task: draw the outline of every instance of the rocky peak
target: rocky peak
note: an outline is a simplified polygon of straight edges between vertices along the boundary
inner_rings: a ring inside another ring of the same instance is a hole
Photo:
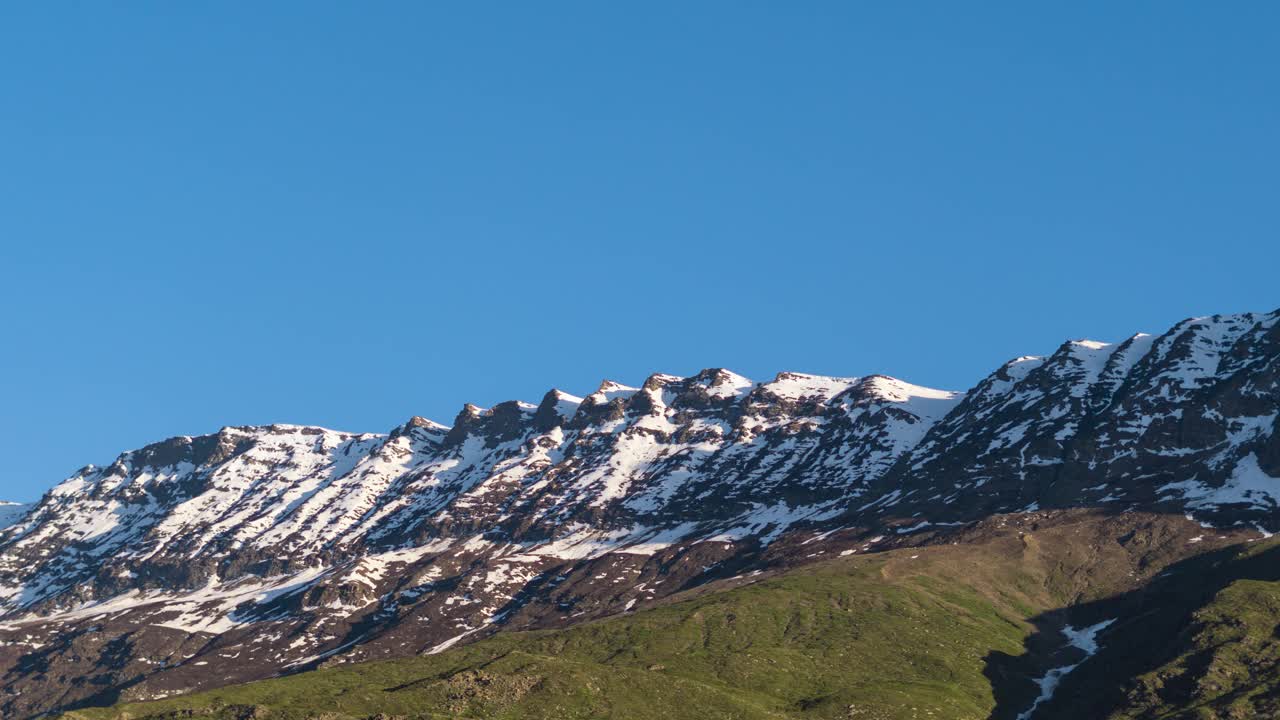
[[[627,401],[640,390],[639,389],[604,379],[596,391],[586,396],[581,402],[573,420],[573,427],[578,428],[619,420],[624,416]]]
[[[567,393],[557,389],[552,389],[545,394],[534,414],[533,425],[538,432],[544,433],[569,421],[573,418],[584,399]]]
[[[724,400],[736,400],[746,395],[755,385],[751,380],[726,369],[722,368],[704,369],[691,379],[692,385],[702,388],[708,397]]]
[[[509,442],[522,436],[531,429],[538,407],[525,402],[512,400],[499,403],[488,409],[483,409],[471,404],[465,405],[446,436],[445,443],[452,446],[459,445],[470,437],[478,437],[483,439],[487,447],[494,447],[502,443]]]
[[[654,373],[647,377],[642,386],[643,390],[652,392],[657,391],[674,384],[682,382],[685,378],[678,376],[662,373]]]
[[[606,404],[615,400],[624,400],[637,392],[638,388],[628,386],[609,380],[604,380],[595,392],[585,398],[586,401],[596,405]]]
[[[443,440],[449,431],[449,427],[416,415],[401,425],[392,430],[388,437],[391,441],[403,437],[410,437],[424,440],[431,439]]]
[[[883,375],[869,375],[855,381],[845,393],[856,401],[867,402],[878,402],[919,406],[920,410],[930,409],[926,414],[932,417],[941,418],[964,397],[964,393],[930,388],[912,384],[898,379]]]

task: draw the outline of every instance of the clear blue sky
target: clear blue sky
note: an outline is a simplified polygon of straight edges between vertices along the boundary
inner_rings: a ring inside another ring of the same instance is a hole
[[[0,497],[30,500],[78,467],[170,435],[208,433],[228,424],[287,422],[383,432],[416,413],[449,423],[463,402],[536,401],[551,386],[586,394],[604,377],[637,384],[648,374],[726,366],[759,380],[784,369],[846,375],[882,372],[936,387],[966,388],[1010,356],[1048,352],[1066,338],[1120,339],[1138,330],[1159,331],[1185,316],[1280,307],[1280,75],[1280,5],[1273,3],[732,3],[29,3],[0,9]]]

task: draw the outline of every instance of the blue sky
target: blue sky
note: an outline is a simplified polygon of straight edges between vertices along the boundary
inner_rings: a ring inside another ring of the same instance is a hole
[[[1138,330],[1158,331],[1187,316],[1279,307],[1280,123],[1280,5],[1161,3],[643,3],[147,3],[6,5],[0,24],[0,496],[29,501],[78,467],[170,435],[208,433],[224,425],[287,422],[383,432],[416,413],[449,423],[463,403],[539,398],[551,386],[586,394],[604,377],[637,384],[652,371],[686,374],[721,365],[761,380],[785,369],[850,376],[878,372],[941,388],[967,388],[1008,357],[1049,352],[1065,338],[1121,339]]]

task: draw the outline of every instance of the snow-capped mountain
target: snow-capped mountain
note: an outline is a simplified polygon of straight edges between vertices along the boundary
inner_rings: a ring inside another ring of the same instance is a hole
[[[1201,317],[1184,321],[1159,337],[1140,334],[1114,345],[1089,341],[1067,342],[1048,356],[1013,359],[982,383],[887,475],[879,490],[902,493],[893,511],[957,519],[1042,507],[1105,505],[1121,508],[1173,507],[1218,524],[1249,524],[1274,532],[1280,525],[1280,434],[1274,433],[1280,404],[1280,314]]]
[[[466,405],[449,427],[416,417],[382,436],[285,425],[227,428],[213,435],[175,438],[122,455],[108,467],[85,467],[29,508],[0,507],[0,671],[6,674],[0,712],[14,718],[103,698],[146,697],[251,679],[326,663],[437,651],[502,629],[550,627],[624,611],[712,579],[817,556],[831,548],[858,553],[1001,512],[1093,504],[1187,512],[1206,522],[1280,527],[1280,435],[1274,432],[1280,404],[1280,313],[1189,319],[1160,336],[1137,335],[1121,343],[1068,342],[1049,356],[1011,360],[967,393],[933,390],[883,376],[836,378],[790,373],[759,383],[719,368],[685,378],[654,374],[636,388],[608,381],[582,399],[554,389],[537,404],[511,401],[486,409]]]

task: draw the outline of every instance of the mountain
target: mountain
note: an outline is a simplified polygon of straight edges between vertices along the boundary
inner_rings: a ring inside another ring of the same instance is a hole
[[[967,518],[1022,509],[1102,504],[1127,508],[1173,506],[1215,523],[1248,524],[1274,531],[1280,490],[1271,479],[1280,476],[1280,435],[1274,433],[1280,384],[1280,335],[1274,313],[1187,319],[1159,337],[1138,334],[1121,343],[1067,342],[1047,357],[1018,357],[981,382],[880,485],[883,491],[901,490],[901,504],[931,516]]]
[[[840,379],[787,372],[761,384],[718,368],[687,378],[653,374],[636,388],[609,381],[582,399],[553,389],[537,404],[510,401],[485,409],[467,405],[449,427],[416,417],[382,436],[284,425],[226,428],[213,435],[175,438],[123,454],[108,467],[85,466],[0,531],[0,714],[16,718],[85,705],[149,699],[340,663],[437,653],[504,631],[557,629],[654,606],[729,578],[797,568],[823,559],[950,543],[990,519],[1088,507],[1107,514],[1144,511],[1256,535],[1280,529],[1280,435],[1274,432],[1280,404],[1280,312],[1190,319],[1157,336],[1139,334],[1117,344],[1073,340],[1047,356],[1012,359],[966,393],[933,390],[883,376]]]

